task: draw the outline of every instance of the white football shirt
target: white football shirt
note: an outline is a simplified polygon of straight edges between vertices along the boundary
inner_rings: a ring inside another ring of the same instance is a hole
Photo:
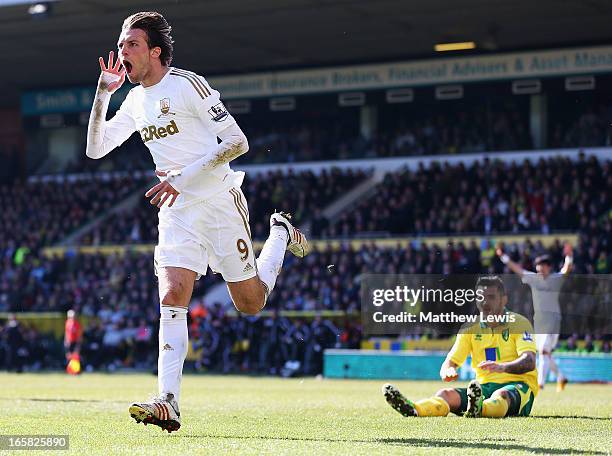
[[[204,78],[192,72],[171,67],[157,84],[147,87],[139,85],[131,90],[114,117],[106,123],[104,142],[112,149],[123,143],[134,131],[138,131],[144,143],[149,149],[157,169],[162,171],[179,170],[201,158],[209,151],[217,145],[217,133],[236,123],[221,101],[219,92],[213,89]],[[206,199],[231,186],[240,186],[245,173],[232,171],[228,163],[202,174],[201,178],[194,179],[179,196],[173,207],[183,207],[192,203]]]
[[[532,291],[532,297],[534,313],[541,313],[545,312],[550,313],[560,314],[561,310],[559,300],[560,292],[565,278],[563,274],[557,273],[550,273],[546,279],[541,275],[530,271],[525,271],[521,277],[522,282],[530,286]]]

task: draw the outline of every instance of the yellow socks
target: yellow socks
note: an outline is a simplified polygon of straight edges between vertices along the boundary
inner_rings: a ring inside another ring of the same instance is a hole
[[[450,411],[450,408],[448,404],[445,400],[440,397],[435,397],[427,398],[414,403],[417,412],[419,417],[447,416]]]
[[[485,417],[501,418],[505,417],[509,407],[508,402],[500,395],[495,395],[495,393],[492,397],[484,401],[482,405],[482,416]]]

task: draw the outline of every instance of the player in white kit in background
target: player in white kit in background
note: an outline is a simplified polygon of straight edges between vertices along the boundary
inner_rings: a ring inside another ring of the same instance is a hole
[[[537,273],[523,269],[519,264],[510,260],[509,256],[498,248],[496,252],[502,262],[512,271],[521,276],[522,282],[530,286],[532,293],[532,299],[534,310],[534,328],[538,353],[538,382],[540,389],[544,388],[549,371],[553,371],[557,378],[557,391],[562,392],[568,381],[558,367],[552,355],[558,342],[562,316],[559,299],[560,291],[566,275],[571,271],[573,263],[571,244],[567,243],[564,248],[565,261],[559,273],[552,273],[552,261],[548,255],[543,255],[536,258],[535,263]]]
[[[280,272],[286,250],[301,258],[308,253],[308,243],[305,236],[291,224],[289,214],[273,213],[270,222],[270,233],[257,260],[253,251],[246,200],[240,188],[245,173],[231,170],[229,162],[248,151],[247,139],[220,99],[220,94],[210,86],[204,78],[192,72],[170,66],[173,49],[170,26],[158,12],[140,12],[124,20],[118,43],[118,58],[114,64],[114,52],[110,51],[107,64],[100,58],[101,74],[89,121],[86,155],[98,160],[124,142],[134,131],[138,131],[152,155],[160,182],[145,193],[159,209],[159,241],[154,254],[155,270],[159,280],[160,318],[158,373],[159,397],[149,402],[135,403],[130,407],[130,414],[137,422],[152,423],[170,432],[180,428],[179,396],[183,365],[188,348],[187,313],[195,280],[206,273],[208,267],[222,274],[237,310],[249,314],[256,314],[263,308]],[[126,76],[136,86],[129,93],[114,117],[106,122],[106,113],[111,95],[123,84]]]

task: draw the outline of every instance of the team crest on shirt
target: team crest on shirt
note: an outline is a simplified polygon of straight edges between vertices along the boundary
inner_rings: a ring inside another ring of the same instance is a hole
[[[213,121],[217,122],[221,122],[225,120],[228,116],[229,114],[227,110],[222,102],[219,103],[215,105],[210,109],[208,111]]]
[[[502,333],[502,337],[504,341],[508,341],[509,337],[509,330],[507,327]]]
[[[160,100],[160,108],[161,114],[157,117],[159,118],[163,116],[171,115],[175,115],[175,113],[174,112],[170,112],[170,99],[168,98],[164,98]]]

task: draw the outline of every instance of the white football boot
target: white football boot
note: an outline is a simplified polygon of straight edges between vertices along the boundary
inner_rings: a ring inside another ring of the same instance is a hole
[[[484,398],[482,388],[480,384],[477,380],[472,380],[469,384],[467,388],[467,409],[463,416],[471,418],[477,418],[482,416],[482,410]]]
[[[135,403],[130,406],[129,411],[130,415],[138,423],[142,422],[146,425],[150,423],[158,426],[169,433],[173,431],[177,431],[180,427],[180,414],[178,404],[171,393],[167,393],[149,402],[139,403]]]
[[[310,251],[309,243],[305,235],[298,229],[294,227],[290,221],[292,216],[288,213],[280,212],[274,212],[270,218],[270,226],[283,226],[286,230],[289,236],[287,245],[287,249],[294,255],[299,258],[302,258],[307,255]]]

